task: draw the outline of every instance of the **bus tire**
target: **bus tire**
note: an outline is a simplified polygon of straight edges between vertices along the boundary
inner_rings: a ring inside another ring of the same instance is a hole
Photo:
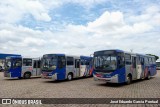
[[[71,81],[73,78],[73,74],[71,73],[70,72],[67,76],[67,80]]]
[[[151,76],[149,71],[146,79],[149,80],[151,79]]]
[[[29,79],[31,77],[31,73],[27,72],[24,74],[24,78],[27,79]]]
[[[131,84],[132,80],[132,76],[130,75],[128,75],[127,78],[127,82],[126,83],[127,85]]]

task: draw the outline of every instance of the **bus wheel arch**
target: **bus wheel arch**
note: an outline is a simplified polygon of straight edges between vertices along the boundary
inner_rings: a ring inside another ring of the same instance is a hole
[[[68,81],[69,79],[69,81],[73,79],[73,73],[71,71],[69,74],[68,72],[67,79]]]
[[[28,79],[31,77],[31,72],[28,71],[24,73],[23,78]]]
[[[127,76],[127,80],[126,83],[127,85],[131,84],[132,80],[132,74],[129,73]]]

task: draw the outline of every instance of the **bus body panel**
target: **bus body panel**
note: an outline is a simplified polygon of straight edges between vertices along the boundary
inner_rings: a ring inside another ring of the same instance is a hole
[[[118,83],[122,83],[126,81],[126,71],[125,73],[126,70],[124,66],[123,68],[122,68],[118,70],[117,71],[118,75],[119,73],[118,78]]]
[[[66,68],[62,68],[60,69],[56,72],[57,74],[57,79],[53,79],[56,80],[62,80],[66,79],[66,72],[65,74]]]
[[[140,79],[143,72],[142,71],[142,66],[141,65],[137,65],[137,69],[136,67],[137,71],[137,79]]]
[[[10,74],[11,79],[12,78],[17,77],[21,77],[21,72],[22,68],[20,67],[16,68],[13,68],[12,70],[12,68],[9,70]]]
[[[32,76],[35,76],[34,72],[31,70],[33,70],[32,66],[22,66],[21,73],[21,77],[23,77],[26,72],[30,72]]]
[[[152,77],[153,76],[157,74],[156,65],[157,64],[152,64],[149,70]]]
[[[81,65],[80,68],[81,73],[80,71],[80,77],[82,77],[88,74],[87,69],[86,70],[87,66],[85,65]]]
[[[74,70],[74,65],[70,65],[66,66],[66,71],[64,71],[66,76],[65,77],[66,80],[68,75],[70,73],[72,73],[74,78],[76,77],[76,74]]]

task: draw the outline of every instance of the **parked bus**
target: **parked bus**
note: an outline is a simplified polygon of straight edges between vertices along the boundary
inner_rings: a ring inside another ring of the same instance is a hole
[[[160,61],[157,61],[156,64],[156,69],[159,70],[160,70]]]
[[[62,54],[45,54],[47,55],[43,55],[42,62],[42,78],[48,78],[54,80],[52,81],[59,80],[66,80],[64,79],[72,80],[74,78],[82,77],[87,76],[91,76],[92,74],[93,69],[92,68],[92,59],[91,57],[81,56],[74,56]]]
[[[40,67],[41,62],[40,58],[29,58],[18,56],[8,56],[10,57],[6,57],[5,66],[4,77],[8,77],[13,78],[18,77],[19,79],[22,78],[28,79],[32,76],[39,76],[39,77],[41,76],[41,72]]]
[[[95,80],[103,80],[107,82],[114,83],[122,83],[127,82],[125,83],[129,84],[133,81],[131,80],[144,79],[150,79],[152,75],[153,76],[156,75],[157,71],[156,70],[156,66],[155,57],[146,55],[132,53],[126,52],[122,50],[104,50],[100,51],[94,52],[94,73],[93,75]]]
[[[3,71],[4,71],[5,58],[8,56],[22,56],[20,55],[14,54],[10,54],[0,53],[0,72]]]

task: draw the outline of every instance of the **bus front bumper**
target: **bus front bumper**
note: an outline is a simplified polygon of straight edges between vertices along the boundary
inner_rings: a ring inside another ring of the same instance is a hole
[[[98,76],[94,75],[92,76],[94,76],[94,80],[97,81],[98,81],[98,80],[107,82],[112,83],[118,83],[118,74],[117,74],[109,78],[96,77]]]
[[[11,73],[9,72],[5,72],[4,70],[4,77],[11,77]]]
[[[50,76],[46,75],[47,74],[43,74],[40,76],[44,79],[52,79],[52,81],[58,80],[57,79],[57,73],[54,74]]]

